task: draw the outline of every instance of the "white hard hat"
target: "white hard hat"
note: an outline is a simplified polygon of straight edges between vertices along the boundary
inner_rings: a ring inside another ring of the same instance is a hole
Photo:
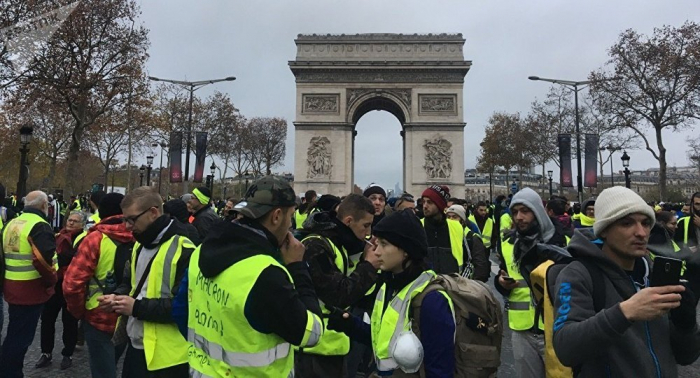
[[[419,370],[423,360],[424,351],[421,343],[417,336],[411,331],[407,331],[400,334],[390,351],[390,354],[401,370],[408,374],[417,372]]]

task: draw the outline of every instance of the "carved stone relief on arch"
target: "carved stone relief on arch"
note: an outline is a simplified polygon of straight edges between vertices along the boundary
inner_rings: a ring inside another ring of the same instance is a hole
[[[434,138],[425,140],[423,146],[425,150],[425,163],[424,168],[428,179],[448,179],[451,177],[452,169],[452,143],[440,135],[438,133]]]

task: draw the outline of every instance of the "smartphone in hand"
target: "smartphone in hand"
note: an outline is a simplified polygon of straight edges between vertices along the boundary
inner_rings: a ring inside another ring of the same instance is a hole
[[[650,285],[653,287],[673,285],[678,285],[680,281],[682,266],[682,260],[660,256],[654,257],[654,259]]]

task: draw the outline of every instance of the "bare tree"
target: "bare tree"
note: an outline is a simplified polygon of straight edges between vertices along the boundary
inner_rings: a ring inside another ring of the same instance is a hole
[[[79,153],[85,132],[102,116],[112,108],[126,100],[133,89],[144,85],[143,67],[147,56],[146,52],[148,45],[147,30],[136,21],[140,10],[134,0],[83,0],[48,42],[47,47],[38,53],[20,86],[25,90],[38,95],[49,96],[50,101],[65,108],[73,118],[66,174],[67,178],[76,177],[82,168],[79,162]],[[66,179],[66,194],[76,193],[75,180]]]
[[[609,49],[610,58],[605,67],[591,73],[590,79],[594,81],[591,87],[591,94],[596,105],[605,114],[613,115],[614,123],[630,129],[642,139],[646,148],[659,163],[659,181],[660,197],[662,201],[666,198],[667,174],[666,148],[663,141],[663,130],[678,131],[692,124],[700,115],[700,67],[697,63],[700,49],[700,25],[693,22],[687,22],[678,28],[667,26],[655,29],[652,36],[642,35],[631,29],[622,33],[618,42]],[[649,138],[645,130],[649,126],[653,131],[653,139]]]
[[[273,167],[281,163],[284,158],[286,150],[286,145],[287,121],[282,118],[255,117],[248,121],[248,127],[252,137],[248,141],[248,158],[256,174],[262,174],[264,169],[265,174],[270,175]]]

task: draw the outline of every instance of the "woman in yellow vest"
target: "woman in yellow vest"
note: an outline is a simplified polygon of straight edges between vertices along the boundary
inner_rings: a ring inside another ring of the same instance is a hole
[[[372,346],[379,375],[390,373],[393,377],[414,376],[442,377],[454,375],[455,369],[454,341],[456,328],[452,301],[444,291],[433,291],[424,296],[420,304],[411,304],[437,275],[429,268],[425,260],[427,253],[427,239],[423,227],[411,209],[389,214],[375,226],[374,234],[378,239],[376,251],[382,272],[379,289],[369,325],[347,313],[335,312],[330,315],[328,328],[345,332],[353,339]],[[416,318],[411,310],[415,306],[420,306],[420,318]]]

